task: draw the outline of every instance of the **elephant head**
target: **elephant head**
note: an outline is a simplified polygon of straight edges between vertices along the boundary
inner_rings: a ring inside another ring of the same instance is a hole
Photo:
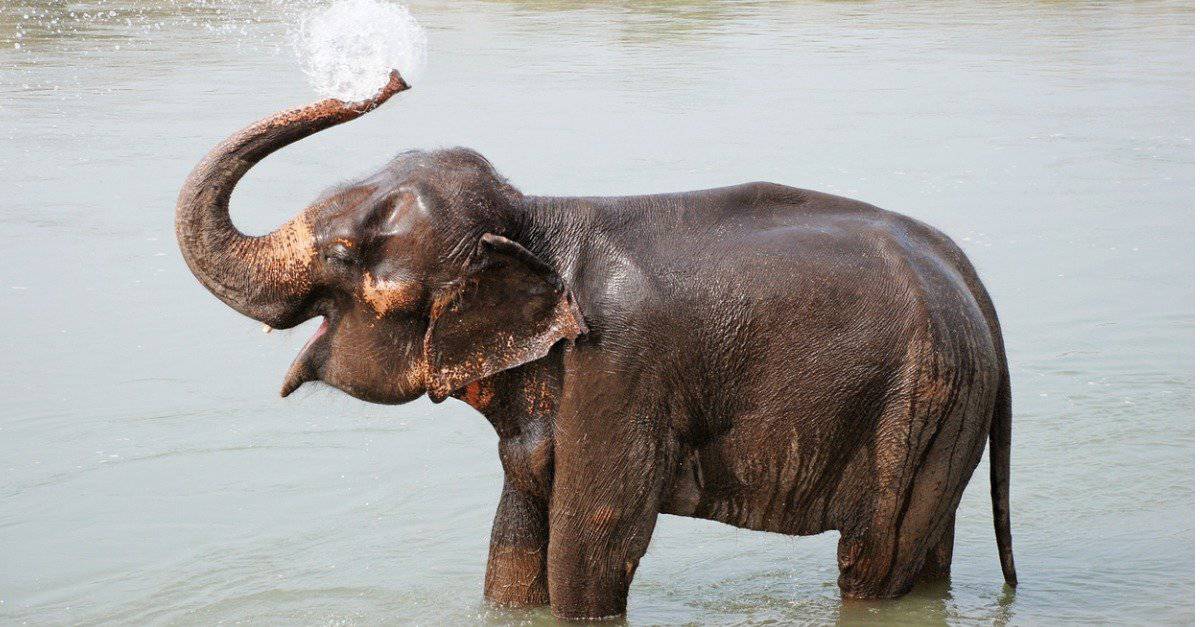
[[[483,157],[467,149],[404,152],[380,172],[361,181],[328,191],[277,230],[265,236],[244,235],[231,222],[228,203],[236,183],[253,165],[272,152],[319,131],[363,115],[409,87],[395,71],[387,84],[373,99],[353,104],[331,99],[266,118],[221,142],[194,168],[180,192],[176,215],[177,238],[187,266],[208,290],[236,310],[273,328],[289,328],[320,315],[325,319],[288,370],[281,392],[284,397],[308,381],[322,381],[363,400],[401,404],[426,393],[437,402],[472,382],[543,357],[557,341],[586,332],[582,317],[563,278],[547,263],[509,237],[526,198],[499,176]]]

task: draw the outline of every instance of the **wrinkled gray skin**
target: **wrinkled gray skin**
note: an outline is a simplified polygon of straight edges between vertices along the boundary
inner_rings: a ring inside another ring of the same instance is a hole
[[[914,220],[848,199],[767,183],[653,196],[558,199],[523,195],[498,175],[483,157],[467,149],[404,153],[374,176],[328,193],[274,233],[258,238],[242,235],[229,222],[228,198],[239,178],[263,156],[298,139],[366,112],[407,87],[397,74],[373,100],[351,105],[330,101],[274,116],[233,136],[210,153],[184,184],[177,212],[177,233],[187,264],[209,290],[243,314],[282,329],[321,315],[326,321],[287,373],[284,396],[308,381],[322,381],[364,400],[385,403],[457,396],[483,413],[498,430],[505,480],[493,530],[484,594],[502,606],[549,604],[560,618],[597,618],[624,613],[628,588],[660,512],[709,519],[747,528],[802,535],[837,529],[840,590],[849,598],[902,596],[918,581],[949,575],[956,506],[990,436],[994,518],[1005,580],[1015,586],[1008,513],[1010,386],[999,325],[989,297],[963,253],[943,234]]]

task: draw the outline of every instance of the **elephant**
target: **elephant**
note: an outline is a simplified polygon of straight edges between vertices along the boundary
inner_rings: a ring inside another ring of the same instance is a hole
[[[922,222],[847,198],[765,182],[678,193],[617,197],[554,197],[523,194],[478,153],[462,147],[402,152],[374,175],[330,189],[279,228],[264,236],[244,235],[230,220],[229,199],[240,178],[267,154],[329,127],[358,118],[409,87],[397,71],[375,97],[355,104],[331,99],[262,119],[210,150],[182,185],[176,212],[176,234],[185,263],[204,287],[239,313],[281,330],[320,316],[322,322],[287,372],[281,392],[285,397],[307,382],[320,382],[371,403],[402,404],[426,395],[436,404],[452,396],[480,412],[496,428],[503,479],[484,576],[484,597],[500,607],[545,606],[563,620],[623,616],[630,585],[660,514],[701,518],[747,529],[802,536],[837,530],[838,585],[844,599],[876,599],[903,596],[918,582],[949,577],[956,510],[987,444],[994,525],[1004,581],[1016,586],[1009,509],[1011,388],[996,308],[969,261],[952,239]]]

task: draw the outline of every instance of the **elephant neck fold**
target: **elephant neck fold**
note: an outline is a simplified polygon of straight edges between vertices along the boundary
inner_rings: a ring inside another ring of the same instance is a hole
[[[599,223],[597,208],[589,206],[583,199],[564,197],[538,196],[525,196],[521,202],[513,206],[508,227],[512,232],[507,236],[519,243],[556,271],[569,287],[573,287],[581,269],[580,260]]]

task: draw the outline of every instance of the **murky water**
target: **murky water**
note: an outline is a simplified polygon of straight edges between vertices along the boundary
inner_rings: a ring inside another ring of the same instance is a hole
[[[960,511],[953,582],[891,602],[842,604],[835,583],[834,535],[793,539],[664,515],[631,592],[630,623],[900,622],[905,623],[1190,623],[1193,603],[1193,11],[1190,2],[1152,1],[1133,3],[614,3],[552,2],[416,3],[411,10],[430,32],[429,66],[417,88],[364,119],[288,148],[253,171],[235,196],[235,218],[246,229],[270,229],[330,184],[370,172],[403,148],[461,144],[478,148],[526,192],[612,194],[690,189],[763,179],[853,196],[924,219],[954,236],[972,257],[998,303],[1015,383],[1014,531],[1021,588],[1003,591],[987,503],[986,472],[977,472]],[[185,270],[173,240],[172,211],[178,186],[196,159],[226,134],[267,113],[312,99],[283,36],[298,3],[234,0],[5,1],[0,9],[0,373],[0,622],[545,622],[549,613],[491,611],[481,601],[483,567],[500,474],[491,427],[460,402],[376,408],[315,387],[285,401],[275,396],[284,370],[312,327],[267,336],[202,290]]]

